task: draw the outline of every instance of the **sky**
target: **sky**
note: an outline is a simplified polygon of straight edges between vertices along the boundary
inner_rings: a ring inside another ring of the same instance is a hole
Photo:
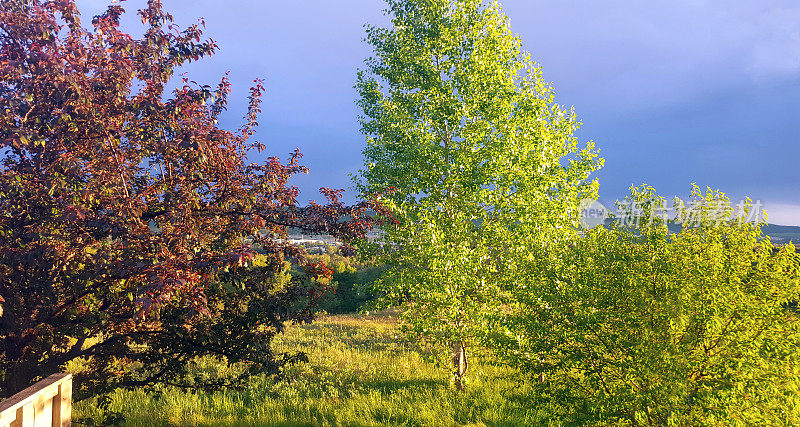
[[[764,204],[771,223],[800,226],[800,131],[800,1],[790,0],[500,0],[513,29],[556,90],[558,103],[573,107],[583,124],[578,137],[595,142],[606,164],[597,174],[600,184],[600,201],[608,205],[625,196],[630,186],[648,183],[664,196],[688,198],[691,183],[724,191],[735,202],[747,196]],[[219,53],[182,69],[191,80],[213,85],[228,71],[234,87],[222,126],[235,130],[241,123],[251,80],[262,77],[267,88],[257,137],[267,145],[267,154],[285,158],[299,147],[311,172],[292,180],[301,190],[301,201],[319,200],[318,187],[347,188],[346,201],[356,200],[349,175],[361,168],[361,151],[365,138],[359,131],[355,84],[357,70],[372,51],[363,41],[365,24],[387,25],[383,0],[309,0],[275,1],[163,0],[165,7],[183,27],[205,18],[207,35],[221,45]],[[134,35],[142,28],[134,13],[145,1],[130,0],[122,2],[128,13],[122,24]],[[111,0],[76,0],[86,22],[106,8]]]

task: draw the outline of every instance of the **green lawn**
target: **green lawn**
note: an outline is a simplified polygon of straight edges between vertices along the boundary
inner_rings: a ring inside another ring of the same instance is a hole
[[[261,378],[254,379],[245,390],[195,394],[167,387],[159,400],[143,392],[119,391],[112,395],[110,410],[124,414],[126,425],[253,425],[276,426],[332,425],[355,426],[393,425],[397,426],[500,425],[536,425],[540,415],[523,387],[507,379],[503,369],[475,361],[470,368],[466,393],[459,393],[451,389],[446,371],[436,365],[432,357],[402,337],[393,316],[386,313],[372,316],[358,315],[323,316],[312,325],[293,326],[275,343],[278,349],[306,351],[311,362],[292,367],[283,383]],[[101,422],[104,414],[91,401],[76,404],[74,416],[94,418]],[[204,369],[214,369],[213,363]]]

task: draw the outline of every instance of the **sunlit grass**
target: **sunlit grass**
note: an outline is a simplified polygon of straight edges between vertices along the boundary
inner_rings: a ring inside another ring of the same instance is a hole
[[[504,370],[478,361],[469,368],[467,392],[459,393],[451,388],[447,372],[436,364],[432,356],[401,336],[394,318],[389,312],[376,315],[350,315],[324,316],[311,325],[290,327],[275,343],[277,349],[288,351],[302,350],[308,354],[311,362],[290,367],[285,381],[277,382],[262,378],[253,379],[246,389],[237,391],[230,390],[213,393],[193,393],[167,387],[161,396],[133,391],[118,391],[111,396],[110,410],[124,415],[126,425],[235,425],[293,426],[322,425],[370,426],[377,425],[413,426],[482,425],[533,425],[540,418],[524,388],[506,379]],[[102,423],[104,413],[92,402],[79,402],[75,409],[76,418],[93,418]]]

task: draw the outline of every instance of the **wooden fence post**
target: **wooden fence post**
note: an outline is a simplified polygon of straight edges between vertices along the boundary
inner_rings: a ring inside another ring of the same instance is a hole
[[[61,373],[53,375],[31,386],[0,403],[0,427],[65,427],[71,425],[72,379],[72,374]]]

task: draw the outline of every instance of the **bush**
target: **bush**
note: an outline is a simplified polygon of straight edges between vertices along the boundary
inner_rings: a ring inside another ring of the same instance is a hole
[[[516,366],[537,385],[541,396],[549,396],[564,410],[554,418],[589,424],[662,425],[800,423],[800,352],[800,325],[797,313],[786,305],[800,294],[800,258],[791,244],[776,250],[757,225],[731,220],[715,223],[711,206],[731,213],[729,202],[721,192],[702,194],[695,188],[693,207],[701,225],[672,235],[658,218],[644,218],[639,226],[629,229],[618,227],[593,229],[584,236],[571,235],[547,248],[532,252],[528,269],[521,273],[525,281],[513,290],[514,299],[504,314],[494,318],[496,329],[487,338],[505,361]],[[663,203],[650,189],[634,191],[632,200],[657,207]]]
[[[341,249],[333,246],[327,246],[322,254],[308,254],[308,261],[322,264],[329,268],[332,273],[326,294],[320,299],[319,307],[329,313],[350,313],[357,312],[376,299],[377,294],[373,285],[380,276],[385,267],[370,260],[344,254]]]

